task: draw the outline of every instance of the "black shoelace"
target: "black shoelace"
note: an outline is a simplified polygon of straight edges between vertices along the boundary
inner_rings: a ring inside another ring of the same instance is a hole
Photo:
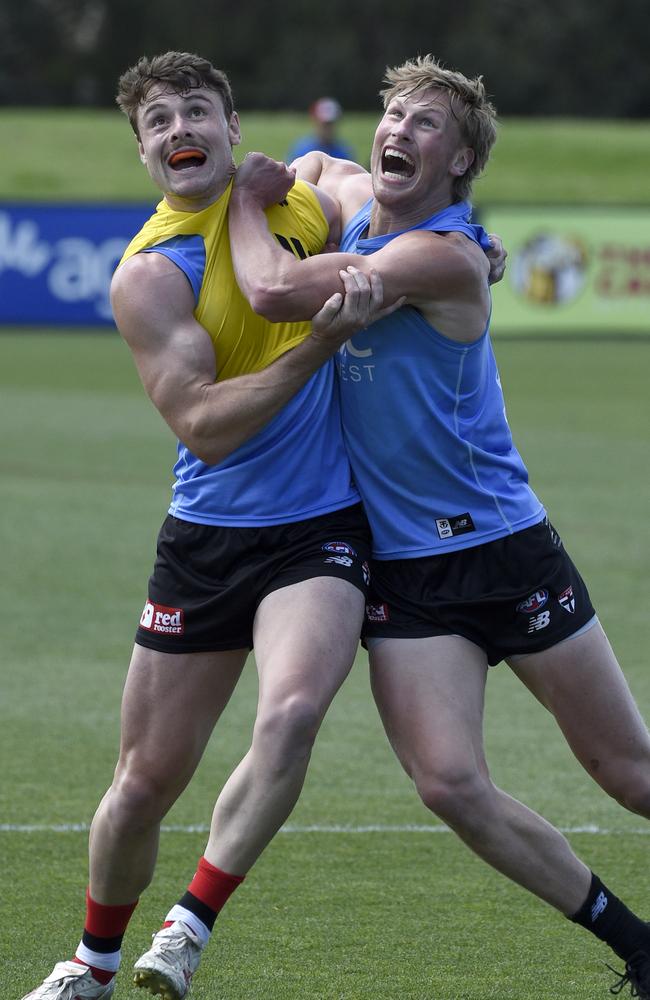
[[[630,984],[631,996],[634,997],[640,997],[632,980],[630,966],[626,965],[625,971],[622,973],[606,963],[606,968],[621,978],[609,988],[609,992],[614,995],[619,995],[626,985]]]

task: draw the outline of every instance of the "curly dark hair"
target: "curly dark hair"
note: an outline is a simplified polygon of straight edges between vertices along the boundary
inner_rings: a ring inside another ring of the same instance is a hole
[[[138,109],[154,86],[162,84],[178,94],[183,94],[192,89],[204,87],[221,95],[226,116],[229,119],[234,109],[231,87],[225,73],[215,68],[207,59],[192,53],[169,51],[151,58],[143,56],[131,67],[123,73],[119,80],[116,101],[119,107],[127,116],[136,135],[139,136],[137,120]]]

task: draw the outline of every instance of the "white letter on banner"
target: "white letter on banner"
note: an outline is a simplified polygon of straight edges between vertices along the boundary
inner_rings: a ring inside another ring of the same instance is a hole
[[[72,302],[89,299],[92,295],[95,286],[94,271],[94,259],[95,249],[91,241],[81,238],[65,238],[56,243],[57,259],[48,273],[48,287],[54,296],[63,302]]]
[[[96,245],[89,240],[81,238],[66,238],[56,243],[57,258],[48,275],[48,287],[54,296],[63,302],[96,301],[97,314],[102,318],[111,318],[111,313],[109,293],[111,275],[128,242],[127,238],[115,237]]]
[[[112,319],[112,311],[110,303],[110,283],[113,273],[125,250],[129,240],[121,237],[115,237],[106,240],[97,247],[97,266],[96,270],[97,286],[97,312],[103,318]]]
[[[32,221],[25,220],[18,222],[12,234],[10,216],[5,213],[0,213],[0,271],[9,269],[17,271],[27,277],[32,277],[45,269],[51,259],[52,254],[51,249],[47,244],[39,240],[39,230],[37,225]]]

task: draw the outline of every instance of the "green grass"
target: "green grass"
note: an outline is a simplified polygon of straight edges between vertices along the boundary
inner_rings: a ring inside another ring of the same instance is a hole
[[[503,120],[499,138],[485,177],[475,185],[476,204],[550,202],[562,204],[650,204],[650,188],[647,182],[647,165],[650,160],[650,130],[646,121]],[[0,158],[0,199],[47,200],[156,200],[157,194],[140,163],[130,126],[118,111],[19,109],[0,109],[0,126],[19,154]],[[307,116],[297,114],[242,112],[243,143],[236,153],[238,160],[246,151],[259,149],[281,160],[292,142],[308,128]],[[349,112],[344,118],[340,134],[354,147],[361,162],[367,165],[373,132],[379,116]]]
[[[175,442],[139,386],[127,349],[117,336],[13,332],[0,336],[0,423],[3,429],[3,473],[0,481],[3,627],[0,643],[2,701],[0,823],[45,826],[41,832],[0,832],[2,863],[0,997],[15,1000],[35,984],[55,960],[69,955],[79,939],[86,874],[86,833],[52,831],[55,824],[88,823],[110,778],[117,750],[119,697],[153,556],[155,536],[167,506]],[[396,1000],[548,1000],[604,997],[613,978],[604,968],[609,950],[476,860],[451,834],[407,831],[406,825],[433,825],[387,746],[369,695],[365,655],[361,652],[353,673],[336,700],[320,734],[304,793],[287,831],[276,838],[224,912],[192,993],[196,1000]],[[650,711],[650,679],[646,663],[650,632],[647,612],[649,420],[647,381],[650,343],[517,341],[496,344],[511,423],[536,487],[590,586],[592,596],[646,716]],[[489,675],[486,723],[488,753],[496,782],[565,829],[594,825],[601,834],[569,833],[574,848],[632,907],[649,917],[646,878],[648,841],[642,820],[625,813],[594,786],[574,761],[551,720],[502,664]],[[251,661],[195,778],[165,822],[182,828],[207,824],[216,792],[248,746],[257,684]],[[156,879],[142,900],[125,943],[125,966],[115,1000],[142,996],[128,985],[129,966],[189,879],[206,837],[201,832],[164,832]],[[377,832],[323,832],[323,826],[401,827]]]

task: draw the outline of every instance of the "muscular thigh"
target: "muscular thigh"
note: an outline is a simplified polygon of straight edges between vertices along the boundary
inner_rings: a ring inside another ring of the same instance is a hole
[[[349,581],[335,577],[317,576],[274,590],[266,596],[259,606],[254,625],[254,640],[255,654],[260,680],[260,704],[300,692],[310,698],[314,706],[324,710],[351,668],[357,650],[365,602],[364,592]]]
[[[647,730],[625,678],[602,628],[597,624],[586,632],[562,642],[542,652],[514,658],[508,661],[511,669],[556,718],[572,749],[585,768],[604,785],[610,785],[618,770],[649,759],[650,747]]]
[[[410,639],[386,639],[372,642],[370,648],[370,664],[373,693],[390,742],[407,772],[416,780],[420,773],[436,771],[447,774],[485,768],[482,729],[487,660],[485,653],[478,646],[459,636],[436,636]]]
[[[247,655],[247,649],[210,653],[170,654],[135,645],[123,694],[122,711],[121,764],[133,763],[151,773],[164,773],[171,768],[180,772],[191,771],[199,761],[214,726],[235,688]]]

